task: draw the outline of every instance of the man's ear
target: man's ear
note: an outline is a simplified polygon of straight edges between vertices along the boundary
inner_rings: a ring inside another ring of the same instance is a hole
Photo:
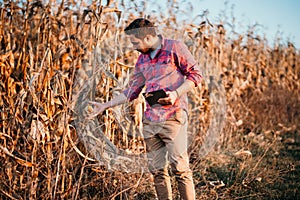
[[[147,44],[151,43],[152,39],[153,36],[151,35],[146,35],[144,38],[144,42],[148,43]]]

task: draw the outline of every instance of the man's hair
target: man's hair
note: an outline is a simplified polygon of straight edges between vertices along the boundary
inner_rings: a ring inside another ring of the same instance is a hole
[[[143,18],[139,18],[137,19],[136,19],[127,26],[124,30],[127,35],[134,35],[136,38],[143,39],[147,36],[145,35],[150,35],[155,36],[156,34],[156,32],[154,24],[148,20]]]

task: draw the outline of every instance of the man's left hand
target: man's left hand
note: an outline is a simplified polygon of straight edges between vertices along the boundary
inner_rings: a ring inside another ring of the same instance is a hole
[[[177,92],[175,91],[167,91],[166,93],[167,97],[163,98],[161,98],[158,100],[158,104],[159,103],[162,105],[171,105],[169,104],[173,105],[178,97]]]

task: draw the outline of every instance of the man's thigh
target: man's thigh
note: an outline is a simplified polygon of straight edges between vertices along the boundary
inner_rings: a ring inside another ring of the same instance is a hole
[[[173,164],[179,168],[186,168],[188,164],[188,160],[187,147],[187,125],[188,120],[187,113],[183,110],[179,110],[176,114],[166,121],[158,123],[152,122],[146,119],[144,121],[144,134],[149,162],[153,167],[158,168],[164,167],[166,163],[166,157],[168,152],[169,161]]]

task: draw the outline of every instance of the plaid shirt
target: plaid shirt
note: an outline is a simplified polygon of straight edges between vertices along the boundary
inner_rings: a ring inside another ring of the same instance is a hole
[[[202,78],[198,65],[185,44],[175,40],[165,39],[160,35],[159,36],[162,40],[161,48],[157,52],[153,59],[151,58],[150,54],[140,54],[140,55],[135,66],[134,72],[128,87],[124,92],[125,95],[130,101],[138,97],[143,88],[145,87],[146,92],[149,92],[161,89],[168,91],[175,91],[180,85],[184,83],[185,79],[188,79],[194,82],[196,87],[199,84]],[[188,101],[187,94],[183,94],[180,98],[177,99],[173,105],[162,105],[151,107],[147,103],[144,115],[148,120],[156,122],[161,122],[166,120],[176,113],[175,112],[181,109],[187,110],[188,106]]]

